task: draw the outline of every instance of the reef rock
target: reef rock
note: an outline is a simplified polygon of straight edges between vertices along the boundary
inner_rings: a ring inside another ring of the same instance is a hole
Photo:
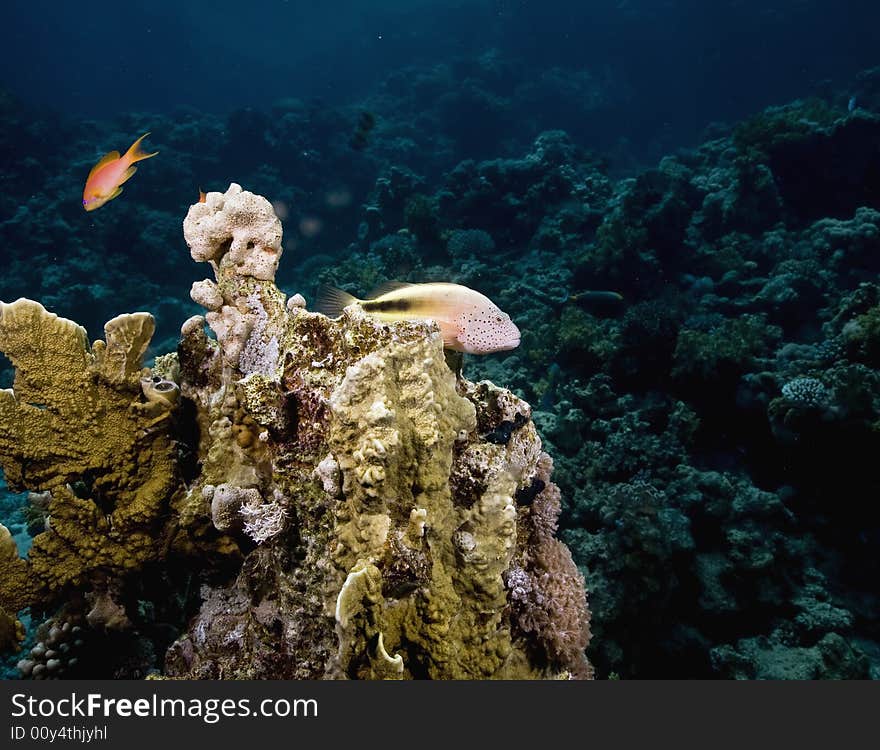
[[[132,499],[159,498],[143,507],[140,530],[153,529],[153,554],[145,559],[135,547],[124,571],[110,564],[99,575],[85,562],[76,568],[62,555],[64,575],[42,575],[22,583],[20,565],[0,566],[0,576],[15,575],[20,596],[0,600],[7,613],[37,601],[45,609],[62,601],[47,584],[62,580],[80,588],[84,611],[112,589],[124,602],[127,576],[148,562],[165,564],[170,582],[181,562],[202,571],[196,612],[174,638],[160,668],[168,676],[192,678],[546,678],[591,676],[584,652],[590,632],[584,582],[565,546],[555,538],[560,493],[549,477],[553,463],[543,450],[526,402],[486,381],[475,384],[456,376],[446,363],[439,330],[432,322],[379,323],[352,307],[336,321],[309,311],[298,295],[291,304],[273,282],[281,247],[281,228],[268,202],[234,185],[191,207],[183,228],[194,259],[211,263],[216,279],[195,283],[192,297],[208,311],[183,323],[178,354],[161,357],[151,372],[136,373],[135,356],[150,337],[128,336],[113,377],[90,377],[91,399],[70,414],[73,425],[124,412],[153,462],[172,439],[178,447],[176,471],[147,476],[123,472]],[[40,457],[41,481],[33,486],[22,472],[9,475],[22,488],[57,492],[51,508],[52,526],[66,504],[88,506],[100,524],[98,497],[66,490],[73,469],[52,471],[72,450],[48,440]],[[57,379],[72,371],[90,373],[104,360],[71,328],[67,357],[28,392],[28,409],[58,390]],[[26,442],[0,442],[0,461],[6,470],[20,466]],[[118,639],[137,631],[144,608],[114,606],[126,628],[114,633]],[[0,415],[4,435],[24,405],[11,402]],[[79,512],[73,539],[92,530],[87,513]],[[30,312],[33,325],[45,325],[46,312]],[[97,537],[111,538],[116,526],[107,525]],[[53,339],[40,337],[39,348],[54,347]],[[143,378],[141,393],[131,392],[137,377]],[[155,508],[161,508],[163,524],[154,523]],[[126,494],[114,508],[130,507]],[[66,555],[88,554],[75,545]],[[175,398],[156,398],[174,388]],[[152,414],[149,427],[137,421]],[[103,541],[88,550],[100,554]]]

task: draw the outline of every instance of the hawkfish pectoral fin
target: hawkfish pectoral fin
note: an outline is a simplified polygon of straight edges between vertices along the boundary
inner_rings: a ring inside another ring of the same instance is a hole
[[[314,306],[314,310],[331,318],[336,318],[340,316],[344,308],[360,300],[341,289],[323,283],[318,289]]]
[[[445,348],[457,349],[460,350],[461,344],[459,341],[460,327],[455,324],[448,321],[434,319],[439,327]]]

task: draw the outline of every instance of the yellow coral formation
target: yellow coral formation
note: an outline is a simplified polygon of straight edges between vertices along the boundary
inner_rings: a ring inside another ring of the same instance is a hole
[[[405,664],[402,657],[399,653],[393,656],[389,655],[385,647],[383,634],[379,631],[375,650],[375,654],[371,656],[372,677],[376,679],[386,679],[390,680],[401,679],[404,673]]]
[[[329,445],[343,475],[342,492],[346,498],[336,512],[334,560],[342,567],[359,572],[374,564],[389,564],[389,548],[398,550],[391,557],[411,554],[413,567],[424,566],[422,585],[409,596],[390,596],[365,604],[362,596],[357,603],[371,608],[370,616],[361,619],[361,630],[343,629],[341,654],[377,652],[368,645],[380,634],[396,649],[405,647],[418,655],[423,668],[434,678],[467,678],[540,676],[524,658],[510,658],[515,648],[504,619],[507,596],[502,574],[510,566],[517,540],[515,493],[520,476],[533,469],[541,449],[526,453],[521,446],[485,446],[493,454],[491,483],[470,508],[455,507],[450,487],[455,442],[478,426],[473,404],[456,391],[456,379],[445,363],[441,342],[429,335],[413,341],[396,341],[374,351],[347,368],[344,378],[330,395],[331,415]],[[353,571],[341,591],[351,586]]]
[[[30,603],[35,595],[34,582],[29,573],[27,563],[19,557],[16,544],[7,528],[0,523],[0,587],[0,650],[17,645],[24,637],[23,628],[13,615]]]
[[[11,488],[51,492],[49,530],[36,537],[29,557],[34,586],[54,590],[69,583],[79,583],[90,570],[131,570],[158,553],[154,540],[155,526],[175,484],[174,454],[166,431],[155,423],[155,416],[142,407],[147,403],[141,389],[141,359],[154,329],[152,317],[145,313],[118,316],[105,326],[106,340],[89,347],[84,328],[46,311],[36,302],[22,299],[10,304],[0,303],[0,348],[16,366],[14,388],[0,391],[0,463]]]
[[[334,560],[345,570],[358,560],[380,560],[391,533],[402,536],[407,533],[412,510],[422,508],[429,525],[442,525],[451,510],[447,480],[451,463],[454,436],[475,426],[473,406],[455,392],[454,375],[446,368],[439,342],[423,339],[411,342],[393,344],[368,355],[349,367],[330,397],[331,414],[329,444],[342,473],[344,501],[336,512]]]
[[[120,383],[140,372],[142,358],[155,331],[155,324],[151,314],[143,312],[117,316],[105,324],[105,341],[95,341],[92,351],[95,361],[96,370],[109,381]]]
[[[348,575],[336,599],[335,614],[335,619],[343,630],[349,628],[353,619],[360,614],[366,605],[378,602],[381,598],[381,591],[382,577],[380,572],[374,565],[361,561],[355,565]]]

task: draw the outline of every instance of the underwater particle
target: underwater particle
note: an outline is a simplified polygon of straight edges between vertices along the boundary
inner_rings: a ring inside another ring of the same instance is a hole
[[[120,156],[119,151],[111,151],[104,155],[91,170],[88,176],[83,190],[82,203],[84,209],[88,212],[95,210],[116,197],[123,191],[121,185],[133,176],[137,169],[134,164],[139,161],[153,157],[160,152],[146,153],[140,149],[140,142],[148,136],[149,132],[136,140],[124,155]]]
[[[307,238],[312,238],[320,234],[323,229],[323,223],[320,218],[312,216],[308,216],[301,219],[298,226],[300,233]]]
[[[329,207],[336,208],[341,208],[350,205],[352,198],[351,192],[344,188],[339,188],[327,192],[325,196],[325,202]]]
[[[289,216],[289,209],[287,203],[283,201],[277,200],[272,202],[272,207],[279,220],[286,221]]]

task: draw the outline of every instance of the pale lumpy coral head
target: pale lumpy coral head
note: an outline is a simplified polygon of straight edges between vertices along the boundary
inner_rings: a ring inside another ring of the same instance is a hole
[[[227,262],[235,266],[239,274],[269,281],[274,279],[281,253],[282,226],[269,201],[263,197],[242,189],[240,185],[232,183],[225,193],[209,192],[204,203],[196,203],[191,206],[183,223],[184,235],[194,260],[201,262],[212,261],[219,264],[228,254]]]
[[[460,314],[457,321],[459,332],[457,336],[461,351],[477,354],[484,354],[510,350],[520,346],[520,331],[508,315],[487,299],[484,304],[474,305]]]

